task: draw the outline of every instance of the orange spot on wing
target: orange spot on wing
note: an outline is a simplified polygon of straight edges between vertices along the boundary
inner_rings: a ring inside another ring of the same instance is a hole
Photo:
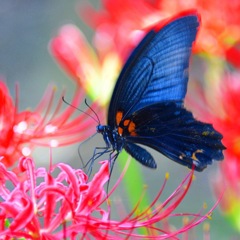
[[[123,112],[121,111],[117,111],[116,116],[116,121],[118,134],[122,136],[123,134],[125,135],[126,133],[126,135],[130,134],[132,136],[137,136],[137,133],[135,131],[135,126],[136,126],[134,122],[129,119],[124,119],[126,120],[121,119],[123,118]]]
[[[135,132],[131,132],[130,135],[133,136],[137,136],[137,133]]]
[[[203,153],[203,150],[202,149],[198,149],[192,154],[191,158],[196,161],[199,161],[197,157],[196,156],[197,153]]]
[[[123,128],[119,127],[118,126],[118,131],[119,135],[122,135],[123,133]]]
[[[130,132],[134,132],[135,130],[135,126],[136,126],[134,122],[131,121],[128,127],[128,131]]]
[[[124,126],[128,126],[130,122],[130,120],[125,120],[123,123]]]
[[[136,127],[135,123],[131,121],[128,126],[128,132],[129,132],[131,136],[137,136],[137,133],[135,131],[135,127]]]
[[[122,111],[118,111],[116,115],[116,121],[117,125],[119,125],[121,121],[123,116],[123,112]]]

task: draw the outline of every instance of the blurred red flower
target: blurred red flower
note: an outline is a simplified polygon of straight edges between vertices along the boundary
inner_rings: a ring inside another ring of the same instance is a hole
[[[80,16],[94,29],[95,33],[94,40],[94,44],[98,50],[100,52],[104,54],[110,50],[113,50],[119,54],[124,61],[128,55],[137,44],[140,39],[144,34],[139,31],[146,27],[154,24],[167,16],[164,12],[159,11],[157,6],[153,1],[139,0],[141,1],[118,0],[114,1],[110,0],[102,0],[102,10],[96,10],[89,4],[84,7],[80,8]]]
[[[214,179],[214,186],[217,197],[221,191],[225,188],[225,193],[221,202],[220,203],[221,208],[226,215],[230,218],[233,224],[240,232],[240,184],[239,186],[240,178],[240,100],[239,96],[240,90],[240,74],[237,72],[233,72],[225,75],[218,83],[218,88],[212,89],[210,85],[203,92],[199,87],[194,94],[194,97],[190,98],[188,102],[191,108],[195,110],[195,114],[198,119],[207,121],[213,124],[215,128],[223,134],[223,144],[227,147],[224,152],[225,160],[219,165],[220,167],[219,171]]]
[[[81,31],[72,25],[66,25],[59,30],[59,34],[53,39],[50,44],[50,48],[51,52],[55,58],[71,77],[75,80],[77,84],[81,86],[93,100],[97,100],[100,104],[104,105],[108,103],[109,97],[112,92],[114,85],[116,79],[120,70],[122,64],[120,59],[116,52],[110,51],[104,55],[100,57],[98,52],[91,47],[88,43]]]
[[[17,87],[15,103],[9,93],[7,87],[4,82],[0,81],[0,129],[1,133],[0,140],[0,150],[1,162],[5,164],[5,166],[10,167],[14,165],[20,156],[27,156],[31,155],[32,149],[37,146],[55,147],[68,145],[74,143],[79,142],[85,139],[95,131],[96,122],[91,118],[84,114],[80,114],[76,117],[72,117],[76,109],[71,106],[67,106],[66,110],[61,110],[63,102],[61,97],[59,100],[55,108],[53,106],[55,91],[54,87],[48,89],[39,104],[34,111],[28,110],[19,112],[18,107],[18,89]],[[74,106],[78,106],[81,102],[83,98],[83,93],[78,89],[75,94],[71,103]],[[96,103],[94,107],[94,109],[97,109]],[[91,112],[89,108],[86,112]]]
[[[240,41],[237,42],[232,46],[227,49],[226,50],[226,57],[227,61],[233,65],[234,67],[239,68],[240,68]]]
[[[129,53],[129,47],[131,48],[133,42],[133,38],[135,31],[155,23],[155,22],[167,17],[171,16],[184,10],[195,9],[199,12],[202,18],[202,24],[195,50],[220,55],[224,55],[224,52],[227,47],[236,41],[240,40],[240,33],[239,29],[240,21],[240,17],[239,13],[240,9],[240,2],[237,0],[231,1],[231,5],[228,1],[221,1],[221,5],[217,0],[204,1],[200,0],[189,1],[183,0],[168,1],[170,0],[157,0],[153,1],[145,0],[136,1],[126,0],[102,0],[102,10],[96,10],[90,5],[81,8],[81,16],[83,16],[87,23],[96,30],[95,39],[95,44],[98,49],[106,49],[106,45],[120,50],[121,53]],[[107,40],[107,45],[105,40]]]
[[[216,127],[222,132],[224,137],[223,139],[224,143],[227,148],[225,155],[225,160],[221,166],[221,171],[218,177],[218,181],[215,188],[221,188],[220,186],[226,185],[226,193],[224,196],[222,206],[223,211],[228,214],[234,219],[234,223],[240,231],[240,223],[239,219],[240,213],[240,188],[239,184],[240,178],[240,100],[239,96],[240,90],[240,73],[233,73],[226,76],[220,83],[220,87],[217,97],[218,105],[217,107],[219,113],[212,116],[212,122],[214,122]]]
[[[194,109],[196,115],[200,120],[204,120],[213,124],[216,129],[223,134],[223,142],[227,149],[226,152],[227,152],[240,158],[240,100],[239,96],[240,88],[240,73],[229,73],[222,78],[218,83],[217,87],[212,91],[211,85],[203,91],[202,89],[198,88],[194,94],[194,98],[189,97],[188,101],[192,109]]]

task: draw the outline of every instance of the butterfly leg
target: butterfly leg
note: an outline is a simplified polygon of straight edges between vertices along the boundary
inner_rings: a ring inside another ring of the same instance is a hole
[[[102,156],[103,155],[112,151],[112,149],[110,149],[107,147],[96,147],[94,150],[93,156],[92,156],[84,166],[85,169],[89,164],[89,167],[87,171],[87,175],[90,176],[91,174],[93,165],[95,161],[96,160]],[[99,151],[100,150],[102,151]]]
[[[109,174],[109,179],[107,183],[107,195],[108,193],[109,185],[111,177],[112,171],[113,171],[113,167],[117,158],[119,154],[119,152],[116,152],[112,150],[109,155],[109,167],[110,171]]]
[[[80,160],[82,164],[84,171],[85,173],[86,171],[86,169],[85,169],[88,164],[88,163],[84,165],[84,162],[82,157],[81,150],[82,146],[90,140],[95,136],[96,136],[97,133],[95,133],[95,134],[85,140],[81,143],[79,144],[78,149],[78,154],[80,158]]]

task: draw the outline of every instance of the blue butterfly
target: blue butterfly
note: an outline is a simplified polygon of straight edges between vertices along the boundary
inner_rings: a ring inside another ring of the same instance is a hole
[[[195,40],[200,23],[198,15],[194,12],[187,12],[175,17],[161,26],[156,26],[149,31],[130,56],[122,70],[115,86],[109,107],[108,114],[108,125],[97,125],[97,132],[102,134],[108,150],[116,153],[110,161],[114,162],[120,152],[124,149],[135,159],[145,166],[152,168],[156,168],[157,164],[149,152],[137,144],[148,146],[156,150],[172,160],[189,168],[193,168],[198,171],[202,171],[209,164],[214,160],[221,160],[224,158],[222,152],[225,148],[221,141],[222,135],[214,129],[211,124],[203,123],[194,119],[192,113],[185,109],[183,102],[187,90],[189,61],[191,53],[192,45]]]

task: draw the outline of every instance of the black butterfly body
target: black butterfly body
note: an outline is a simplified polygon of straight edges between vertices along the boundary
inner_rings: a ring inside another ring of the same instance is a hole
[[[215,130],[211,125],[195,120],[191,112],[187,111],[184,107],[183,103],[187,89],[189,61],[191,53],[192,45],[195,40],[199,25],[199,18],[195,12],[189,12],[177,17],[160,27],[156,27],[149,32],[131,54],[124,67],[117,81],[108,110],[108,125],[97,125],[97,132],[102,133],[104,139],[108,148],[110,148],[118,154],[123,148],[134,158],[142,164],[151,168],[156,168],[157,166],[155,161],[148,151],[136,144],[148,146],[156,150],[176,162],[191,168],[195,165],[195,170],[201,171],[215,160],[223,160],[223,155],[222,150],[226,148],[221,144],[222,135]]]

